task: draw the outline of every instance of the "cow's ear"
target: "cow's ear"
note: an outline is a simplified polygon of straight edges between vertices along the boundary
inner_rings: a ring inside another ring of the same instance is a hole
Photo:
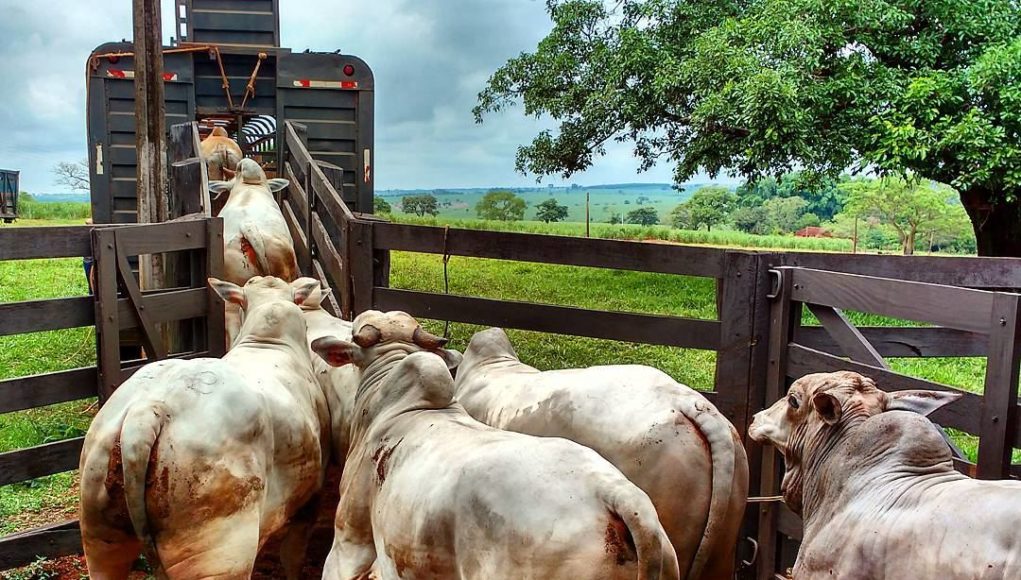
[[[209,285],[221,298],[225,302],[233,303],[243,308],[247,308],[247,300],[243,288],[235,284],[210,277],[207,281]]]
[[[302,278],[292,283],[292,290],[293,300],[296,305],[302,305],[311,294],[320,287],[320,282],[315,279],[306,279]]]
[[[225,181],[213,180],[208,182],[208,188],[210,192],[217,195],[221,194],[225,192],[229,192],[233,185],[232,181]]]
[[[813,407],[827,425],[834,425],[840,420],[842,413],[842,401],[834,394],[828,391],[816,393],[812,399]]]
[[[279,178],[275,178],[267,180],[267,185],[271,192],[276,192],[281,190],[285,188],[289,185],[289,181],[287,179]]]
[[[311,343],[311,347],[314,352],[330,365],[336,367],[340,367],[349,364],[356,363],[361,357],[361,348],[355,344],[335,338],[331,336],[317,338]]]
[[[462,355],[459,351],[450,349],[443,349],[441,348],[433,351],[442,358],[446,364],[448,369],[452,371],[460,365],[463,359]]]
[[[888,393],[886,411],[898,410],[909,411],[926,416],[938,409],[961,398],[964,394],[940,391],[922,390],[906,390]]]

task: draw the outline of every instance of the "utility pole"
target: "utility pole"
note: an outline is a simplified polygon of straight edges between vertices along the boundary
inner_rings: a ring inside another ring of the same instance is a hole
[[[169,220],[168,195],[168,181],[166,163],[166,138],[160,4],[160,0],[133,0],[135,113],[137,164],[137,183],[138,223],[159,223]],[[162,280],[162,271],[157,271],[157,261],[154,256],[152,276],[153,281]]]

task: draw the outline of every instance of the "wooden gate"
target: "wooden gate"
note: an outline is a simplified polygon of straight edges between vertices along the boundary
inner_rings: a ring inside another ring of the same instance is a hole
[[[956,452],[955,467],[965,474],[985,479],[1004,479],[1018,474],[1018,466],[1011,466],[1012,449],[1020,446],[1017,397],[1020,354],[1021,295],[804,268],[782,267],[769,271],[773,279],[766,405],[780,398],[792,380],[810,373],[850,370],[872,378],[883,390],[925,389],[960,393],[963,398],[931,415],[936,424],[979,436],[977,465]],[[780,502],[761,505],[758,530],[759,560],[757,577],[762,580],[784,577],[776,573],[793,564],[802,530],[801,520]],[[987,357],[983,395],[893,371],[886,357],[911,357]],[[775,451],[764,452],[760,474],[760,495],[776,495],[784,466]],[[843,311],[847,310],[894,318],[931,326],[857,328]],[[817,319],[819,326],[803,326],[804,309]]]
[[[95,295],[0,304],[0,336],[95,326],[97,365],[93,366],[0,381],[0,414],[98,396],[104,401],[118,385],[151,360],[170,357],[221,356],[224,344],[222,303],[206,285],[207,276],[219,276],[222,269],[222,222],[218,218],[151,225],[112,227],[73,226],[67,227],[7,228],[0,230],[0,261],[46,258],[94,257]],[[53,557],[81,553],[81,540],[76,519],[0,537],[0,570],[26,565],[41,557]],[[12,484],[77,469],[84,437],[76,437],[0,454],[0,485]],[[128,260],[139,254],[177,252],[186,254],[180,287],[150,292],[140,290]],[[159,328],[168,324],[182,324],[186,331],[183,349],[167,349]],[[122,344],[138,336],[148,358],[123,361]]]

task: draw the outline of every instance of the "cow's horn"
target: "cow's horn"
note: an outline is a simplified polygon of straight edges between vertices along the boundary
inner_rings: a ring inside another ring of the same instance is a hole
[[[353,336],[353,342],[363,348],[369,348],[381,342],[382,338],[382,332],[377,327],[367,324],[361,327]]]
[[[416,327],[411,340],[417,345],[428,350],[434,350],[443,347],[448,342],[447,338],[436,336],[426,331],[420,327]]]

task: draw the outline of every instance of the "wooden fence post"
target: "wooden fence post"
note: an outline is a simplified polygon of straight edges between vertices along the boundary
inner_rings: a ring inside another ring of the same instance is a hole
[[[372,222],[356,219],[349,222],[348,227],[349,261],[350,265],[351,285],[353,296],[353,316],[370,309],[374,306],[373,291],[373,286],[376,280],[373,251]]]
[[[120,336],[117,300],[118,292],[116,273],[117,261],[114,229],[96,228],[91,232],[92,238],[95,274],[95,315],[96,327],[97,371],[99,383],[98,395],[101,404],[105,402],[119,384],[121,379]]]
[[[982,405],[982,414],[976,476],[981,479],[1005,479],[1010,477],[1011,460],[1014,436],[1018,422],[1017,402],[1018,394],[1019,364],[1021,357],[1021,345],[1018,334],[1021,329],[1021,296],[1007,293],[995,293],[993,299],[993,306],[991,314],[988,359]]]
[[[200,287],[206,286],[207,290],[208,315],[206,325],[207,334],[206,345],[210,357],[222,357],[226,352],[225,308],[223,301],[208,285],[204,278],[196,281]],[[221,278],[223,274],[223,221],[219,218],[207,219],[207,244],[205,256],[205,276]]]

